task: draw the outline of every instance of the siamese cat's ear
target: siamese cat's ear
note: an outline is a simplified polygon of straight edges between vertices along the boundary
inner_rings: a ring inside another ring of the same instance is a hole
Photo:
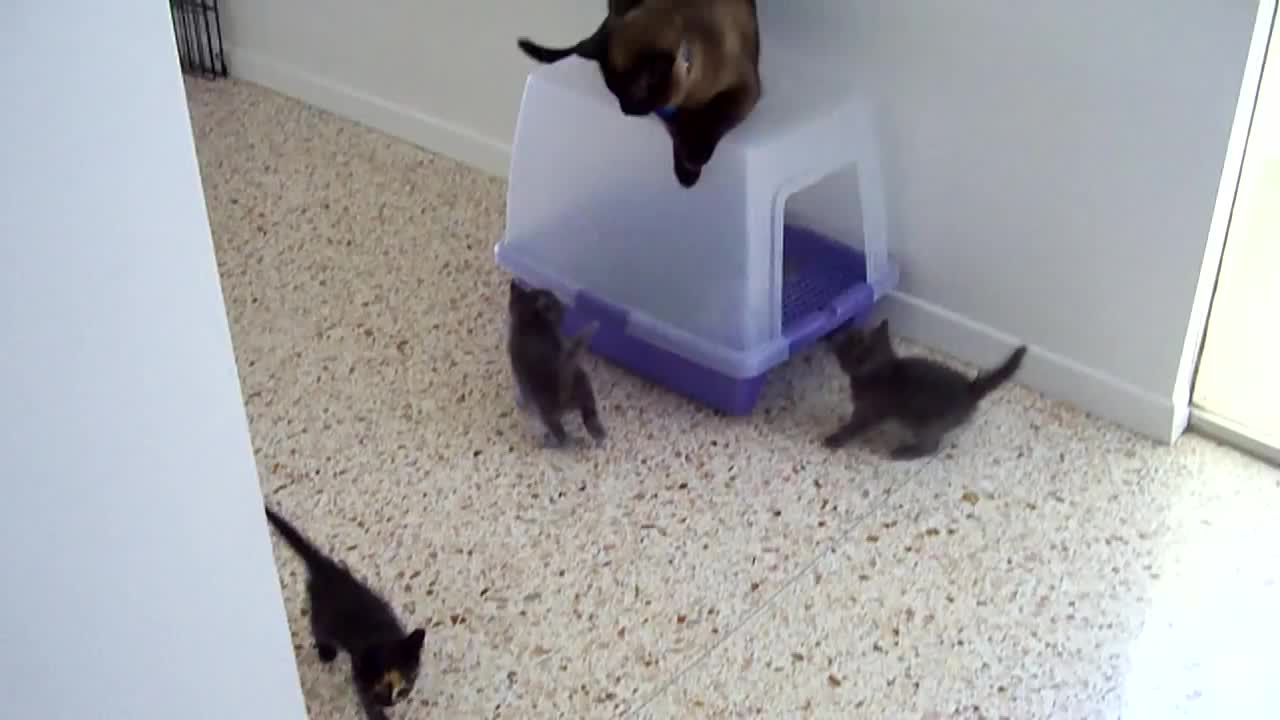
[[[609,14],[616,17],[624,16],[645,2],[645,0],[610,0],[608,7]]]

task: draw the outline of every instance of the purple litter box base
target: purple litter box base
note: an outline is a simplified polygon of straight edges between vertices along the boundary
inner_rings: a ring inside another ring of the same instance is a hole
[[[802,227],[786,226],[784,241],[783,333],[792,355],[849,321],[861,321],[874,305],[874,292],[866,282],[865,263],[862,253]],[[620,366],[728,415],[748,415],[755,407],[768,372],[744,379],[725,375],[627,334],[627,312],[584,292],[579,294],[574,305],[566,310],[565,331],[571,334],[593,320],[601,324],[591,343],[591,351]]]
[[[572,334],[591,321],[597,321],[601,324],[591,342],[591,351],[632,372],[730,415],[743,415],[751,413],[765,380],[765,374],[750,378],[732,378],[626,333],[626,313],[585,294],[580,294],[575,305],[565,314],[565,332]]]

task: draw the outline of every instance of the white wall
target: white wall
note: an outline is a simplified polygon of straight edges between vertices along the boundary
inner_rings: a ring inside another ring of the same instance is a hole
[[[440,151],[459,156],[491,173],[505,175],[509,145],[528,63],[515,47],[515,35],[527,33],[553,41],[558,37],[578,39],[598,26],[607,0],[381,0],[369,3],[346,0],[222,0],[223,27],[231,72]]]
[[[1211,279],[1221,228],[1210,229],[1259,8],[1259,0],[1097,0],[1006,2],[835,0],[816,2],[761,0],[766,47],[804,47],[879,103],[891,228],[904,271],[903,289],[890,311],[906,333],[972,360],[991,362],[1016,337],[1035,346],[1024,381],[1165,440],[1179,430],[1189,393],[1188,378],[1204,313],[1192,304],[1203,277]],[[550,43],[575,40],[598,23],[605,0],[468,0],[398,0],[364,4],[337,0],[224,1],[231,71],[498,173],[503,172],[524,75],[530,66],[514,47],[514,37],[526,33]]]
[[[12,0],[0,14],[0,274],[0,666],[0,717],[58,720],[239,719],[301,720],[305,712],[268,535],[219,283],[168,11],[164,3]]]

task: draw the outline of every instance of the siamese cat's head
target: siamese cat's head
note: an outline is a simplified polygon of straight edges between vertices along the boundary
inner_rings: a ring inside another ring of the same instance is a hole
[[[531,58],[542,63],[554,63],[574,54],[597,63],[607,88],[617,99],[621,112],[630,116],[642,116],[679,105],[688,81],[691,49],[673,19],[667,14],[646,12],[642,7],[620,15],[609,15],[591,36],[569,48],[548,48],[525,38],[520,38],[517,45]]]
[[[357,654],[353,654],[353,676],[362,693],[380,706],[390,707],[406,700],[411,693],[418,678],[425,635],[425,631],[419,627],[398,640],[374,645]]]

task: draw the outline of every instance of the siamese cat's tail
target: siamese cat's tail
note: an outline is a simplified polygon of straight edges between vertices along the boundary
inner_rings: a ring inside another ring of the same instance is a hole
[[[268,507],[264,506],[267,518],[276,531],[299,556],[309,568],[319,565],[327,566],[333,563],[322,553],[298,530],[288,521]]]
[[[528,56],[535,61],[546,64],[554,63],[575,54],[576,46],[567,48],[550,48],[539,44],[526,37],[520,37],[517,42],[520,49]]]
[[[546,64],[554,63],[574,55],[590,60],[598,60],[603,56],[608,18],[606,18],[595,32],[571,47],[563,48],[551,48],[537,43],[526,37],[518,38],[517,43],[520,49],[528,56],[535,61]]]
[[[1018,371],[1026,353],[1027,349],[1025,345],[1017,348],[1010,355],[999,367],[979,374],[970,385],[970,390],[973,396],[979,400],[1005,383]]]

